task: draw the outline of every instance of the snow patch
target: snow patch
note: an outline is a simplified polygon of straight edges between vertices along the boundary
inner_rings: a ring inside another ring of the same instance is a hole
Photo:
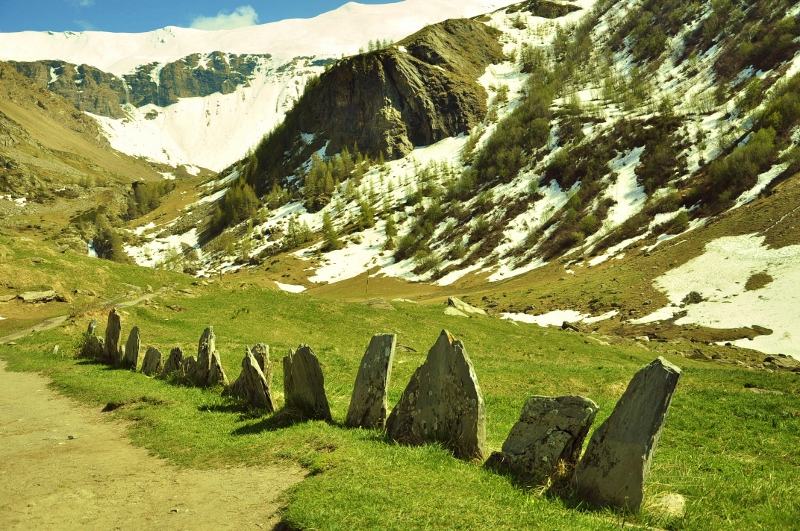
[[[751,341],[746,339],[735,342],[737,346],[753,349],[769,354],[788,354],[800,359],[800,332],[797,327],[797,314],[789,309],[796,307],[800,282],[800,245],[771,249],[764,245],[765,236],[751,235],[725,237],[709,242],[704,254],[657,278],[654,283],[657,288],[665,292],[673,305],[635,322],[642,323],[668,319],[681,309],[677,307],[688,293],[696,291],[704,297],[704,302],[688,305],[682,309],[688,313],[676,321],[676,325],[692,324],[723,329],[746,327],[757,325],[773,330],[772,335],[758,337]],[[766,273],[775,280],[755,291],[744,291],[749,278],[756,273]]]
[[[298,294],[306,291],[308,289],[303,286],[297,285],[284,284],[276,281],[275,284],[283,291],[291,293]]]

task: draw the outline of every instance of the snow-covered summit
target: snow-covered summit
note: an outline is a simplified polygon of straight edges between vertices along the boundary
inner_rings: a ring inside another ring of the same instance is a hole
[[[176,27],[168,27],[147,33],[129,34],[101,32],[36,32],[0,33],[0,60],[30,61],[60,60],[76,64],[86,64],[119,76],[132,72],[136,67],[147,64],[172,62],[192,54],[219,51],[238,54],[271,54],[280,60],[303,56],[336,56],[355,53],[372,39],[398,40],[426,26],[449,18],[472,17],[515,3],[509,0],[405,0],[389,4],[367,5],[351,2],[337,9],[309,19],[294,19],[230,30],[210,31]]]

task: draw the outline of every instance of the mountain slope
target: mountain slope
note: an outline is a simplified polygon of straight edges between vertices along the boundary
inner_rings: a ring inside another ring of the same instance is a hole
[[[115,150],[173,166],[192,165],[220,171],[241,157],[278,124],[302,93],[308,79],[322,73],[326,63],[343,55],[353,55],[373,41],[398,40],[426,26],[451,17],[470,17],[512,3],[506,0],[435,1],[409,0],[385,5],[348,4],[312,19],[287,21],[225,31],[205,31],[172,27],[144,34],[116,34],[97,32],[34,33],[0,34],[0,59],[27,63],[19,68],[42,84],[75,102],[78,108],[94,113]]]

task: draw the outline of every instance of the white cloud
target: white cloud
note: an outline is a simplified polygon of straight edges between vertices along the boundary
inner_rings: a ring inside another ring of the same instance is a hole
[[[256,25],[258,22],[258,15],[252,6],[239,6],[230,15],[224,11],[213,17],[200,16],[194,19],[191,24],[192,28],[204,30],[227,30]]]
[[[95,26],[89,22],[85,20],[75,20],[74,22],[77,26],[81,28],[82,31],[92,31],[97,30]]]
[[[90,7],[94,5],[95,4],[95,0],[70,0],[70,3],[74,6],[78,8],[83,7]]]

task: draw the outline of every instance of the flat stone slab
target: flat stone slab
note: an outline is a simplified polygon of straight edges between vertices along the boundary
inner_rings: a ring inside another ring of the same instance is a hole
[[[486,413],[484,400],[473,366],[462,342],[456,340],[445,330],[440,335],[436,343],[431,349],[425,362],[413,375],[400,400],[387,420],[387,432],[391,439],[404,444],[417,445],[437,441],[453,452],[456,457],[464,459],[483,459],[485,455],[485,431]]]
[[[575,481],[578,492],[591,504],[617,507],[636,512],[640,509],[643,497],[643,490],[660,437],[668,414],[670,403],[681,374],[680,368],[660,357],[636,373],[610,416],[593,434],[586,451],[576,470]]]
[[[465,314],[487,315],[486,311],[482,309],[477,308],[467,303],[466,303],[455,297],[449,297],[447,303],[447,305],[454,308],[459,311]]]
[[[52,290],[46,290],[48,291],[34,292],[24,292],[17,297],[25,303],[43,303],[55,301],[66,302],[66,299],[62,296],[58,295],[56,291]]]
[[[300,345],[296,352],[292,351],[283,359],[284,375],[284,391],[286,406],[298,410],[308,418],[328,421],[332,420],[329,404],[325,393],[323,373],[318,359],[310,347],[306,345]]]
[[[599,409],[593,401],[579,396],[565,396],[556,398],[535,396],[528,399],[523,407],[519,420],[512,428],[500,452],[493,452],[485,466],[502,471],[506,471],[519,478],[535,482],[542,482],[557,475],[562,471],[572,471],[579,460],[584,441]]]
[[[349,427],[354,428],[360,427],[369,429],[373,428],[382,429],[385,425],[388,407],[387,400],[387,391],[391,376],[392,365],[396,346],[396,335],[391,334],[373,336],[362,359],[356,379],[345,424]]]

